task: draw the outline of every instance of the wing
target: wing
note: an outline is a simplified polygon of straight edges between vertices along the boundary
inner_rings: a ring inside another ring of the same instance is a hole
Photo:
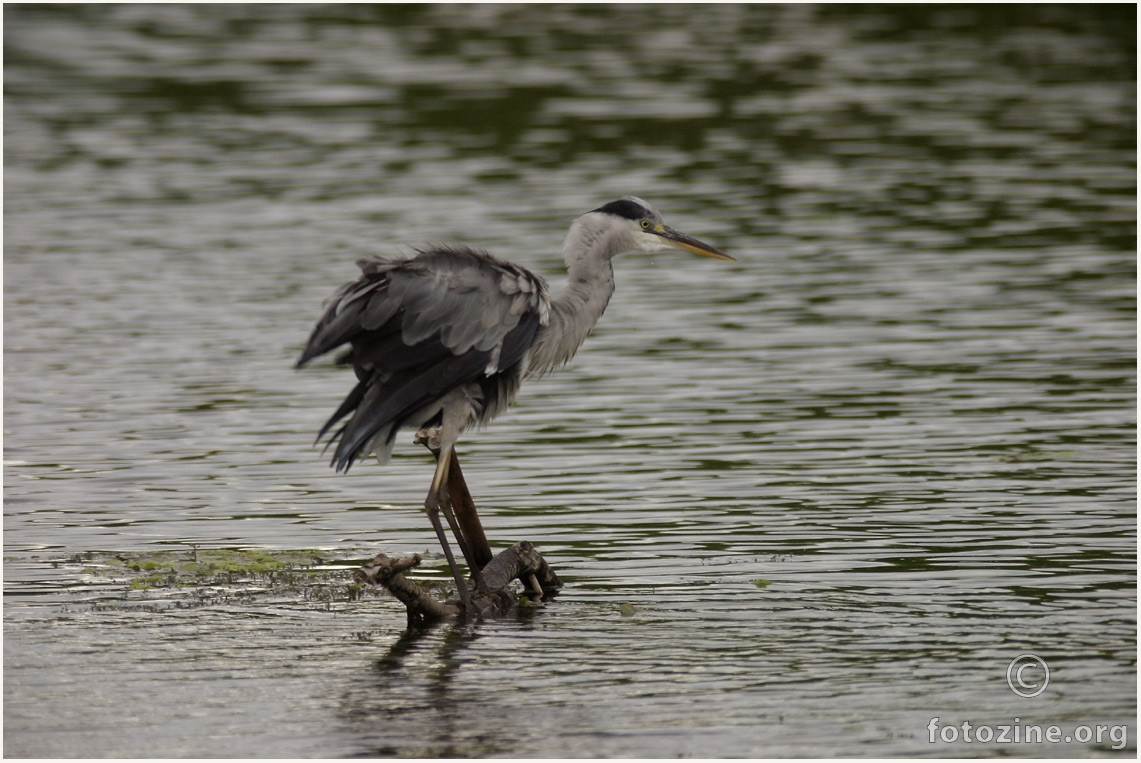
[[[359,382],[318,434],[318,440],[338,421],[353,414],[330,440],[339,442],[332,463],[344,471],[378,439],[389,445],[403,421],[461,385],[478,382],[486,398],[504,383],[512,393],[522,372],[521,366],[540,326],[548,321],[549,297],[545,281],[520,267],[470,249],[449,248],[422,252],[412,259],[377,259],[361,261],[362,277],[340,288],[315,328],[297,365],[348,343],[351,348],[340,360],[353,366]],[[491,405],[494,412],[503,406]]]

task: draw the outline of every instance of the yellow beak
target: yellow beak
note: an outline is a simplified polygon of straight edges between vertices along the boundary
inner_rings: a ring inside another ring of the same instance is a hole
[[[659,224],[651,231],[659,236],[669,246],[703,256],[726,261],[735,261],[735,258],[716,248],[699,240],[677,231],[664,225]]]

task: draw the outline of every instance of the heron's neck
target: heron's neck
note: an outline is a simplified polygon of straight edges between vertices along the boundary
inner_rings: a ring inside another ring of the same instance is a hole
[[[583,343],[603,313],[615,289],[613,269],[609,258],[601,257],[579,256],[567,251],[568,280],[561,293],[551,301],[548,325],[539,333],[529,365],[529,374],[541,374],[558,367],[569,361]]]
[[[613,268],[610,259],[602,259],[589,268],[572,268],[568,274],[568,280],[563,290],[552,302],[552,325],[556,315],[560,318],[557,330],[562,336],[565,344],[573,347],[571,354],[580,347],[602,315],[615,289]]]

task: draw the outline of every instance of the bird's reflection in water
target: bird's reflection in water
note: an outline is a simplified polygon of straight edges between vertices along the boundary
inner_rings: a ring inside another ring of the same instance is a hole
[[[371,660],[370,680],[358,682],[344,697],[342,720],[366,739],[361,756],[438,757],[467,757],[503,754],[512,748],[515,725],[512,719],[482,712],[478,700],[460,678],[464,667],[472,661],[471,649],[482,638],[478,624],[441,624],[424,628],[409,628],[402,631],[384,652]],[[536,618],[538,609],[521,607],[512,619],[526,629]]]

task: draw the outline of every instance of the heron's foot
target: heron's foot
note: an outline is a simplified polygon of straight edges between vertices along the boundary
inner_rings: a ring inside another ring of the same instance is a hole
[[[416,434],[413,443],[419,445],[424,445],[434,451],[439,451],[441,444],[440,437],[442,428],[439,425],[434,427],[426,427],[419,430]]]

